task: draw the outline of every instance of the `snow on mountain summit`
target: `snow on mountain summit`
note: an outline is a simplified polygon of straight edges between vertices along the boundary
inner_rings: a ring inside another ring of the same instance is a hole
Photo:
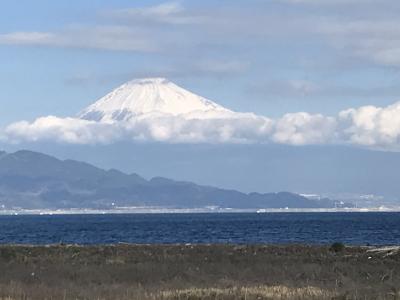
[[[176,115],[195,113],[195,114],[210,113],[217,114],[222,113],[230,113],[231,111],[209,100],[188,91],[178,86],[165,78],[146,78],[144,79],[138,79],[130,81],[120,86],[79,113],[79,118],[89,120],[106,122],[121,121],[127,121],[137,116],[155,113],[159,114]]]

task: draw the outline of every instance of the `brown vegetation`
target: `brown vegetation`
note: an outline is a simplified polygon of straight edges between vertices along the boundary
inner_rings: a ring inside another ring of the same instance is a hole
[[[395,248],[388,248],[381,251],[371,251],[367,248],[355,247],[347,247],[338,252],[332,251],[329,247],[292,245],[288,246],[238,245],[131,245],[85,246],[59,245],[49,246],[0,246],[0,299],[150,299],[250,299],[400,299],[400,255]]]

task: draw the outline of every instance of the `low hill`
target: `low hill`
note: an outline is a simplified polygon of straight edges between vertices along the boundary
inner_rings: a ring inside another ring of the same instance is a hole
[[[245,209],[274,208],[326,208],[335,207],[336,203],[328,199],[318,200],[312,200],[296,194],[286,192],[261,194],[257,193],[246,194],[238,191],[198,185],[190,182],[182,182],[160,177],[147,180],[136,174],[126,174],[117,170],[104,170],[83,162],[71,160],[61,160],[41,153],[23,150],[12,153],[0,152],[0,204],[3,209],[21,208],[26,209],[86,208],[93,209],[105,209],[117,207],[152,206],[171,208],[198,208],[210,206],[225,208]]]

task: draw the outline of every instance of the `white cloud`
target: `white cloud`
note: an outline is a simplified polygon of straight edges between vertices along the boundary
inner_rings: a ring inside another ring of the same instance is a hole
[[[109,143],[118,139],[121,135],[121,128],[114,124],[109,124],[83,120],[74,118],[60,118],[52,116],[38,118],[33,122],[22,121],[14,123],[6,127],[2,135],[2,140],[12,143],[17,143],[22,141],[33,142],[46,140],[76,144],[105,143]]]
[[[50,140],[64,143],[81,144],[110,143],[121,140],[148,141],[156,141],[176,143],[277,143],[298,145],[326,143],[334,134],[335,119],[306,113],[288,114],[281,119],[275,120],[249,113],[229,113],[225,115],[211,113],[206,115],[186,114],[175,116],[164,114],[146,114],[129,121],[109,123],[89,121],[73,118],[59,118],[52,116],[39,118],[33,122],[22,121],[9,125],[3,132],[3,141],[18,143],[26,141],[33,142],[44,140]]]
[[[250,113],[235,113],[217,114],[213,113],[200,115],[193,113],[174,116],[166,114],[145,114],[124,122],[101,122],[89,121],[76,118],[60,118],[53,116],[39,118],[32,122],[23,121],[11,124],[2,131],[0,138],[3,142],[16,143],[24,142],[53,141],[62,143],[81,144],[107,144],[119,141],[153,141],[173,143],[274,143],[295,145],[330,144],[349,144],[379,149],[400,151],[400,101],[387,107],[365,106],[341,111],[336,117],[324,116],[320,114],[311,114],[304,112],[286,114],[282,118],[272,119]]]
[[[335,137],[336,125],[336,120],[331,117],[326,117],[319,114],[313,115],[304,112],[285,114],[281,119],[277,120],[275,124],[275,130],[272,137],[273,141],[284,144],[302,145],[332,143]]]
[[[339,114],[339,119],[345,126],[344,133],[348,142],[355,144],[380,148],[390,148],[395,149],[400,147],[400,102],[396,103],[387,107],[365,106],[355,109],[350,109],[343,111]]]
[[[117,122],[111,123],[90,121],[74,118],[60,118],[52,116],[38,118],[33,122],[21,121],[7,126],[3,132],[2,140],[14,143],[27,141],[32,142],[47,140],[66,143],[79,144],[112,143],[119,140],[154,141],[162,141],[174,143],[253,143],[267,140],[273,124],[270,119],[250,114],[235,113],[229,116],[206,116],[198,117],[189,114],[176,116],[160,114],[152,114],[144,115],[127,122]]]

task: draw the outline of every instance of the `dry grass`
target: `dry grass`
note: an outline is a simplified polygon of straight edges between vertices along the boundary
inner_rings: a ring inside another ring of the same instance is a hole
[[[171,290],[154,293],[147,292],[140,288],[135,291],[126,290],[124,295],[120,295],[114,299],[129,300],[204,300],[220,300],[239,299],[248,300],[271,299],[289,300],[290,299],[331,299],[335,297],[336,293],[331,292],[314,287],[290,288],[283,286],[275,286],[271,287],[263,286],[256,287],[212,288],[195,288],[180,290]],[[25,300],[32,299],[30,295],[21,292],[24,290],[21,286],[14,286],[10,291],[10,296],[0,298],[0,300]],[[62,295],[55,296],[53,295],[45,296],[41,299],[71,299],[67,291]],[[107,299],[100,296],[92,299],[100,300]]]
[[[183,290],[169,291],[162,292],[154,297],[154,299],[176,300],[185,299],[197,300],[198,299],[218,299],[222,300],[227,299],[243,299],[247,300],[266,299],[280,299],[284,300],[289,299],[331,299],[337,294],[314,287],[291,288],[283,286],[274,286],[270,287],[266,286],[258,286],[256,287],[226,288],[225,289],[217,288],[213,288],[201,289],[195,288]]]
[[[236,299],[400,299],[400,254],[394,250],[374,251],[364,248],[347,248],[337,253],[330,251],[328,247],[292,245],[288,246],[242,245],[139,245],[80,246],[57,245],[53,246],[0,246],[0,299],[20,300],[53,299],[97,299],[106,300],[117,299],[126,300],[217,299],[221,300]]]

